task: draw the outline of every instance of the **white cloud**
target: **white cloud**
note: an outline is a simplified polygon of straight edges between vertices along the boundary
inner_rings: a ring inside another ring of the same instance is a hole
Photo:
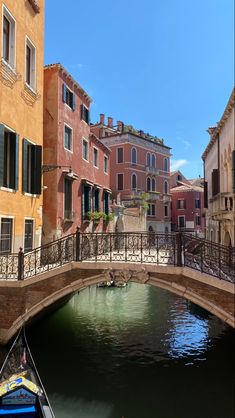
[[[180,170],[178,169],[188,164],[188,161],[184,159],[174,160],[173,158],[171,161],[171,171],[175,171]]]
[[[186,150],[191,147],[191,143],[190,142],[186,140],[184,140],[180,141],[184,144],[184,149]]]

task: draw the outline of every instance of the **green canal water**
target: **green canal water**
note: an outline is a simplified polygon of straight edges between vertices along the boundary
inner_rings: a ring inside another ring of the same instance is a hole
[[[234,331],[212,315],[179,297],[162,290],[146,285],[129,284],[126,288],[97,288],[93,286],[80,292],[65,305],[55,312],[35,323],[27,331],[30,347],[57,418],[234,418],[235,414],[234,406],[235,386],[234,381],[235,359]],[[4,350],[0,348],[0,356],[4,356]]]

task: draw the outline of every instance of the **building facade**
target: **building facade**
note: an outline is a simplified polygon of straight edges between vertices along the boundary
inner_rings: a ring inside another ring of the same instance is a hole
[[[205,190],[206,233],[206,238],[212,241],[227,245],[235,246],[235,141],[234,132],[235,128],[234,123],[235,114],[234,113],[235,93],[234,88],[222,116],[217,126],[208,128],[208,132],[210,136],[210,140],[202,156],[204,164]]]
[[[90,130],[89,118],[91,99],[82,88],[71,76],[61,64],[53,64],[45,67],[44,74],[44,180],[45,188],[43,206],[43,242],[52,241],[70,233],[74,233],[79,226],[82,231],[97,231],[108,230],[110,185],[109,168],[109,159],[110,151]]]
[[[202,187],[191,185],[193,184],[188,184],[184,183],[186,184],[181,184],[175,187],[171,188],[171,197],[172,201],[171,203],[172,207],[171,211],[172,217],[172,231],[183,231],[192,233],[201,237],[204,236],[204,213],[203,209],[204,205],[204,191]]]
[[[113,124],[113,120],[110,116],[106,125],[105,122],[105,116],[101,113],[99,123],[91,125],[91,129],[111,151],[110,162],[111,166],[110,181],[110,185],[114,199],[119,199],[126,206],[137,204],[142,204],[145,198],[148,205],[147,214],[147,230],[158,232],[169,232],[171,215],[170,212],[170,187],[169,183],[170,169],[170,148],[165,145],[163,140],[140,131],[135,130],[132,126],[128,126],[119,121],[115,127]]]
[[[0,0],[0,28],[1,34],[0,53],[1,57],[0,68],[0,253],[5,254],[18,251],[21,246],[25,252],[41,244],[42,220],[42,190],[41,177],[43,130],[43,70],[44,48],[44,0]]]

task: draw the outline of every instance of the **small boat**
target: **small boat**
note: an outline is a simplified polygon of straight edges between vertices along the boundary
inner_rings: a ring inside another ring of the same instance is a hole
[[[6,358],[0,371],[0,417],[17,418],[55,418],[46,393],[33,360],[25,335],[25,329],[23,328],[19,333],[14,342]]]
[[[114,281],[110,280],[112,281],[105,281],[98,284],[97,287],[113,287],[114,285]]]

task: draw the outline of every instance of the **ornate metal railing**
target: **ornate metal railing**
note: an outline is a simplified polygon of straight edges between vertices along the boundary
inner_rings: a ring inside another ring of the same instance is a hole
[[[76,233],[72,234],[26,253],[23,253],[21,248],[18,254],[0,255],[0,279],[21,280],[36,276],[41,273],[51,270],[73,261],[104,262],[117,262],[150,263],[158,265],[186,266],[221,279],[235,283],[235,247],[227,247],[198,238],[189,234],[181,233],[160,234],[152,233],[80,233],[79,228]]]

